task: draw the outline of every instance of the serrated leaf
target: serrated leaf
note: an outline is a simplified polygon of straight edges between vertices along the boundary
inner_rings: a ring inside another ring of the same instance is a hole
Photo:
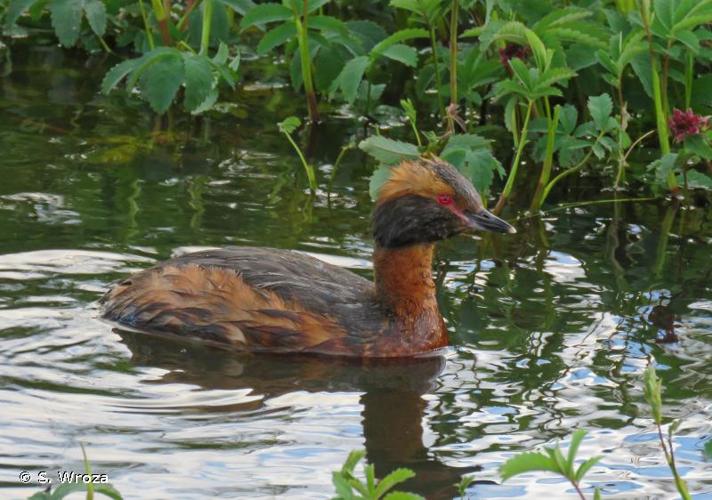
[[[254,25],[260,24],[264,24],[277,21],[283,21],[292,18],[293,13],[290,9],[283,5],[275,3],[266,3],[257,5],[248,11],[240,23],[240,28],[244,30]]]
[[[366,56],[359,56],[347,62],[334,82],[335,89],[340,88],[347,103],[352,104],[356,97],[359,85],[367,68],[370,63],[370,59]]]
[[[52,25],[61,44],[66,47],[72,47],[78,39],[80,31],[82,16],[82,11],[84,0],[53,0],[49,5]]]
[[[184,79],[185,90],[184,103],[185,108],[189,111],[193,111],[199,107],[208,97],[214,85],[214,78],[210,61],[204,56],[189,54],[183,56],[185,78]]]
[[[607,94],[601,94],[603,95],[588,98],[587,107],[596,126],[599,131],[603,131],[607,129],[608,121],[613,109],[613,103],[611,97]]]
[[[411,159],[419,157],[418,147],[413,144],[386,138],[382,136],[372,136],[359,143],[359,148],[374,158],[381,163],[388,165],[396,164],[405,159]]]
[[[257,54],[264,55],[274,48],[279,46],[296,37],[297,33],[295,23],[288,21],[269,31],[262,37],[257,46]]]
[[[140,85],[143,97],[150,105],[155,112],[161,114],[168,110],[176,95],[184,79],[184,67],[182,58],[177,54],[173,55],[160,57],[146,68],[141,78]]]
[[[678,153],[668,153],[659,159],[652,162],[646,168],[654,172],[656,183],[662,186],[666,186],[669,173],[675,171]],[[650,392],[650,394],[646,393],[646,398],[651,406],[656,423],[661,422],[661,402],[658,391],[657,397],[654,392]],[[654,378],[649,380],[649,370],[645,371],[646,390],[655,391],[655,385],[647,385],[652,384],[651,380],[658,380],[655,376],[654,369],[652,369],[652,377]],[[652,402],[656,402],[657,406],[654,406]],[[658,389],[659,392],[659,384]]]
[[[143,57],[126,60],[112,67],[105,75],[101,84],[101,92],[107,94],[114,88],[116,87],[121,80],[143,63]]]
[[[292,134],[295,130],[301,126],[301,120],[294,116],[290,116],[278,123],[278,127],[280,131],[286,134]]]
[[[348,27],[344,22],[335,17],[324,15],[318,15],[308,17],[308,25],[310,29],[314,29],[326,32],[330,32],[339,34],[343,36],[348,36]]]
[[[105,32],[107,23],[106,10],[104,3],[99,0],[85,0],[84,9],[87,20],[93,32],[99,37],[103,37]]]
[[[575,106],[567,104],[561,107],[560,114],[560,118],[559,123],[561,132],[567,135],[573,133],[576,127],[577,122],[578,118],[578,112]]]
[[[401,483],[415,476],[415,474],[411,469],[405,468],[399,468],[394,470],[382,479],[379,482],[375,490],[375,497],[378,498],[380,497],[390,490],[396,485]]]
[[[688,187],[695,189],[701,189],[712,190],[712,177],[705,174],[696,170],[689,170],[687,173],[687,179]]]
[[[536,471],[547,471],[559,473],[559,469],[550,457],[538,452],[525,452],[514,456],[505,462],[500,469],[500,475],[503,481],[520,474]]]
[[[417,52],[414,48],[401,44],[395,44],[385,49],[381,54],[382,55],[388,58],[404,64],[411,67],[416,67],[418,59],[417,56]]]

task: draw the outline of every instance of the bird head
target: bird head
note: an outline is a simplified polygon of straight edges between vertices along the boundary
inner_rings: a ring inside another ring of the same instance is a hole
[[[374,239],[381,248],[395,248],[438,241],[463,233],[477,231],[488,231],[504,233],[516,233],[514,227],[485,209],[480,196],[472,184],[451,165],[437,158],[405,161],[391,169],[388,178],[378,189],[375,209],[373,215]]]

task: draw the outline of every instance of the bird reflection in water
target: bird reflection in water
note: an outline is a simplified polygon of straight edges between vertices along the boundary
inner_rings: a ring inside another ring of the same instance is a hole
[[[397,467],[408,467],[417,474],[414,478],[400,485],[398,489],[419,493],[430,499],[451,498],[458,492],[455,486],[463,475],[480,469],[480,467],[450,467],[442,461],[423,444],[423,419],[427,404],[422,396],[433,390],[436,379],[445,365],[445,359],[440,355],[405,359],[358,361],[342,358],[307,356],[254,355],[237,353],[190,343],[181,343],[179,349],[173,340],[114,329],[132,353],[131,362],[136,365],[158,367],[169,371],[157,382],[191,384],[207,389],[232,390],[250,389],[251,393],[263,395],[261,399],[250,404],[260,406],[266,400],[297,391],[318,392],[361,392],[363,432],[367,461],[375,465],[376,477],[383,477]],[[350,450],[344,450],[344,459]],[[341,464],[334,464],[334,470]]]

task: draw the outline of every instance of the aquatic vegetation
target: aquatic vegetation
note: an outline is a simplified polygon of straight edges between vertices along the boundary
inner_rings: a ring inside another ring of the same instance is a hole
[[[356,477],[354,473],[355,466],[365,457],[365,451],[352,451],[340,470],[332,473],[332,481],[337,493],[335,500],[422,500],[421,495],[399,491],[392,491],[395,486],[415,476],[412,470],[405,468],[396,469],[380,480],[375,477],[375,468],[371,463],[364,466],[365,481]]]
[[[101,483],[95,484],[94,480],[85,482],[78,480],[77,481],[63,482],[55,488],[33,494],[27,500],[61,500],[74,493],[86,491],[86,500],[93,500],[95,492],[114,500],[122,500],[123,498],[118,490],[108,483]],[[89,461],[83,444],[80,444],[83,456],[84,474],[89,477],[93,477],[91,465]]]
[[[602,457],[598,456],[587,459],[576,468],[575,464],[577,451],[586,434],[585,430],[579,429],[572,434],[571,440],[566,457],[558,445],[553,447],[545,447],[542,451],[521,453],[513,457],[503,464],[500,469],[500,475],[503,481],[517,475],[537,471],[544,471],[553,472],[567,478],[582,500],[586,498],[581,489],[581,483],[588,471],[600,461]],[[595,488],[594,493],[594,499],[600,498],[600,492]]]
[[[712,156],[706,114],[711,111],[710,86],[712,0],[620,1],[607,5],[570,2],[534,3],[525,8],[521,1],[374,1],[348,7],[331,0],[287,0],[255,4],[251,0],[153,1],[106,3],[96,0],[9,0],[1,16],[4,35],[33,37],[35,27],[50,26],[62,45],[96,51],[131,53],[128,59],[108,70],[101,89],[105,93],[113,92],[123,80],[129,93],[136,89],[157,113],[165,113],[182,97],[184,110],[196,114],[207,112],[226,96],[220,89],[236,87],[241,52],[272,60],[288,76],[295,90],[302,93],[310,122],[316,122],[332,109],[318,99],[345,106],[379,126],[378,106],[390,106],[395,95],[408,104],[403,121],[419,112],[435,136],[424,147],[421,134],[416,133],[419,152],[442,153],[446,136],[477,134],[503,145],[499,129],[509,131],[514,147],[507,171],[490,162],[479,170],[506,174],[494,211],[501,211],[520,187],[520,177],[539,176],[526,195],[532,210],[539,210],[558,183],[583,171],[618,189],[641,184],[656,194],[712,188],[712,177],[702,167]],[[659,155],[646,155],[647,168],[640,168],[635,148],[650,152],[652,134],[657,137]],[[610,161],[616,165],[614,171],[605,167]]]

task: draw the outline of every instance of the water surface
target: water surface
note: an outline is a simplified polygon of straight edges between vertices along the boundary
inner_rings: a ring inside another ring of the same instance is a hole
[[[435,268],[453,346],[439,358],[371,366],[318,358],[248,356],[116,330],[98,319],[97,300],[114,280],[157,261],[201,246],[248,245],[299,249],[371,277],[368,182],[371,165],[358,152],[347,156],[327,190],[339,146],[363,130],[359,123],[334,117],[311,140],[301,136],[319,170],[321,191],[310,200],[296,158],[273,125],[302,105],[286,92],[259,86],[235,96],[237,105],[204,120],[172,116],[172,133],[140,103],[94,94],[105,63],[96,59],[81,67],[67,59],[69,53],[49,48],[15,52],[13,74],[0,79],[0,404],[0,489],[3,498],[24,498],[41,488],[19,482],[19,471],[82,471],[80,444],[84,442],[95,472],[105,473],[126,498],[329,498],[331,474],[353,449],[365,448],[380,475],[403,465],[418,472],[407,488],[433,498],[451,498],[461,474],[475,475],[469,498],[574,497],[570,486],[545,473],[520,476],[500,485],[496,468],[516,452],[564,439],[579,427],[589,431],[579,456],[604,455],[585,486],[599,486],[608,498],[671,498],[676,494],[642,395],[641,372],[653,360],[664,382],[665,414],[683,420],[674,442],[679,468],[697,498],[712,498],[712,465],[702,457],[703,442],[712,437],[712,215],[709,208],[681,209],[660,203],[608,204],[559,210],[537,219],[512,214],[520,233],[511,237],[459,238],[440,245]],[[678,342],[659,343],[671,328]]]

